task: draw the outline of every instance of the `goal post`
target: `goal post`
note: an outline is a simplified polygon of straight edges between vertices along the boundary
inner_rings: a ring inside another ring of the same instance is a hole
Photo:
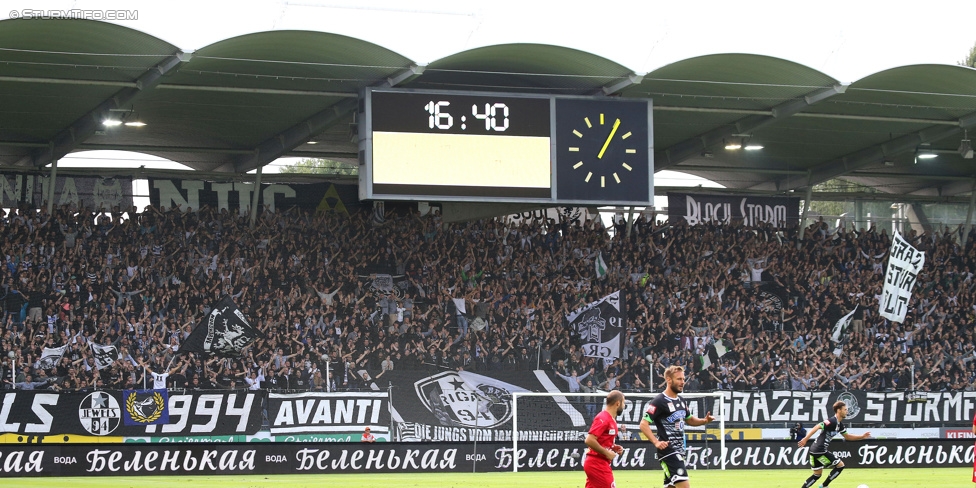
[[[518,472],[519,440],[549,440],[544,434],[575,436],[574,440],[584,441],[594,415],[603,409],[607,392],[591,393],[537,392],[512,392],[512,440],[513,472]],[[696,392],[680,394],[689,405],[691,412],[698,417],[704,417],[710,410],[718,421],[721,470],[726,470],[726,420],[725,403],[721,392]],[[618,424],[637,426],[648,404],[658,393],[625,393],[626,405],[622,418],[618,418]],[[685,435],[698,431],[705,432],[705,427],[688,427]],[[640,431],[634,427],[632,434],[634,440],[640,440]]]

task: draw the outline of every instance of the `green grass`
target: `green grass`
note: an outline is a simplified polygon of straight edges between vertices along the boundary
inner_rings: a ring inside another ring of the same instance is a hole
[[[451,488],[583,488],[586,478],[582,471],[563,472],[503,473],[385,474],[234,476],[185,476],[50,478],[7,478],[2,483],[4,487],[33,487],[86,488],[124,487],[143,488],[170,487],[256,488],[263,487],[286,488],[317,487],[338,488],[401,488],[424,487]],[[934,469],[900,468],[883,469],[849,468],[831,484],[831,488],[854,488],[860,484],[867,484],[870,488],[947,487],[971,487],[972,472],[971,468],[944,468]],[[776,470],[691,471],[691,486],[695,488],[715,487],[719,488],[799,488],[810,473],[809,469]],[[641,488],[661,486],[662,474],[660,470],[648,471],[620,471],[615,474],[617,488]]]

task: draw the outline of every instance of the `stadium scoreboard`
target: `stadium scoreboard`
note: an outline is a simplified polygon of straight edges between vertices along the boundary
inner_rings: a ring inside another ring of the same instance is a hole
[[[647,99],[631,99],[528,94],[387,89],[368,89],[362,94],[359,115],[360,199],[368,200],[518,202],[547,204],[648,205],[653,201],[653,125],[652,102]]]

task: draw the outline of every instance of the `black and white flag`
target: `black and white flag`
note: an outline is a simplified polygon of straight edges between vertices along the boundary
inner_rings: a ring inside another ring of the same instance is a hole
[[[225,295],[191,333],[180,348],[180,352],[195,352],[222,357],[237,357],[241,355],[243,350],[263,334],[251,325],[230,297]]]
[[[713,343],[708,345],[705,350],[703,355],[699,356],[700,362],[700,369],[704,370],[708,368],[713,364],[717,363],[720,358],[727,354],[728,350],[722,339],[716,339]]]
[[[838,320],[832,330],[831,341],[836,343],[841,342],[846,330],[851,322],[854,314],[859,306],[855,306],[854,310],[853,310]]]
[[[89,342],[90,347],[95,360],[96,369],[101,370],[112,366],[120,357],[117,347],[113,345],[107,346],[100,345],[93,342]]]
[[[896,231],[895,232],[892,241],[880,305],[880,315],[889,320],[897,322],[904,322],[907,312],[907,306],[918,275],[924,265],[925,259],[924,253],[917,250]]]
[[[67,345],[55,348],[43,348],[42,354],[38,364],[38,369],[45,370],[53,368],[57,366],[65,352],[68,346]]]
[[[607,359],[615,359],[621,357],[623,350],[626,331],[626,315],[623,302],[620,298],[620,290],[583,306],[566,316],[568,324],[576,331],[583,343],[582,348],[585,356]]]

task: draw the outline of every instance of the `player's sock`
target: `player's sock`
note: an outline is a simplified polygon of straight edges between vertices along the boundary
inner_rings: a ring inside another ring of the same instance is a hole
[[[838,467],[833,469],[827,478],[823,485],[826,488],[829,484],[831,482],[835,479],[840,475],[844,468],[842,467]]]
[[[813,474],[804,483],[802,487],[803,488],[810,488],[820,479],[822,475]]]

